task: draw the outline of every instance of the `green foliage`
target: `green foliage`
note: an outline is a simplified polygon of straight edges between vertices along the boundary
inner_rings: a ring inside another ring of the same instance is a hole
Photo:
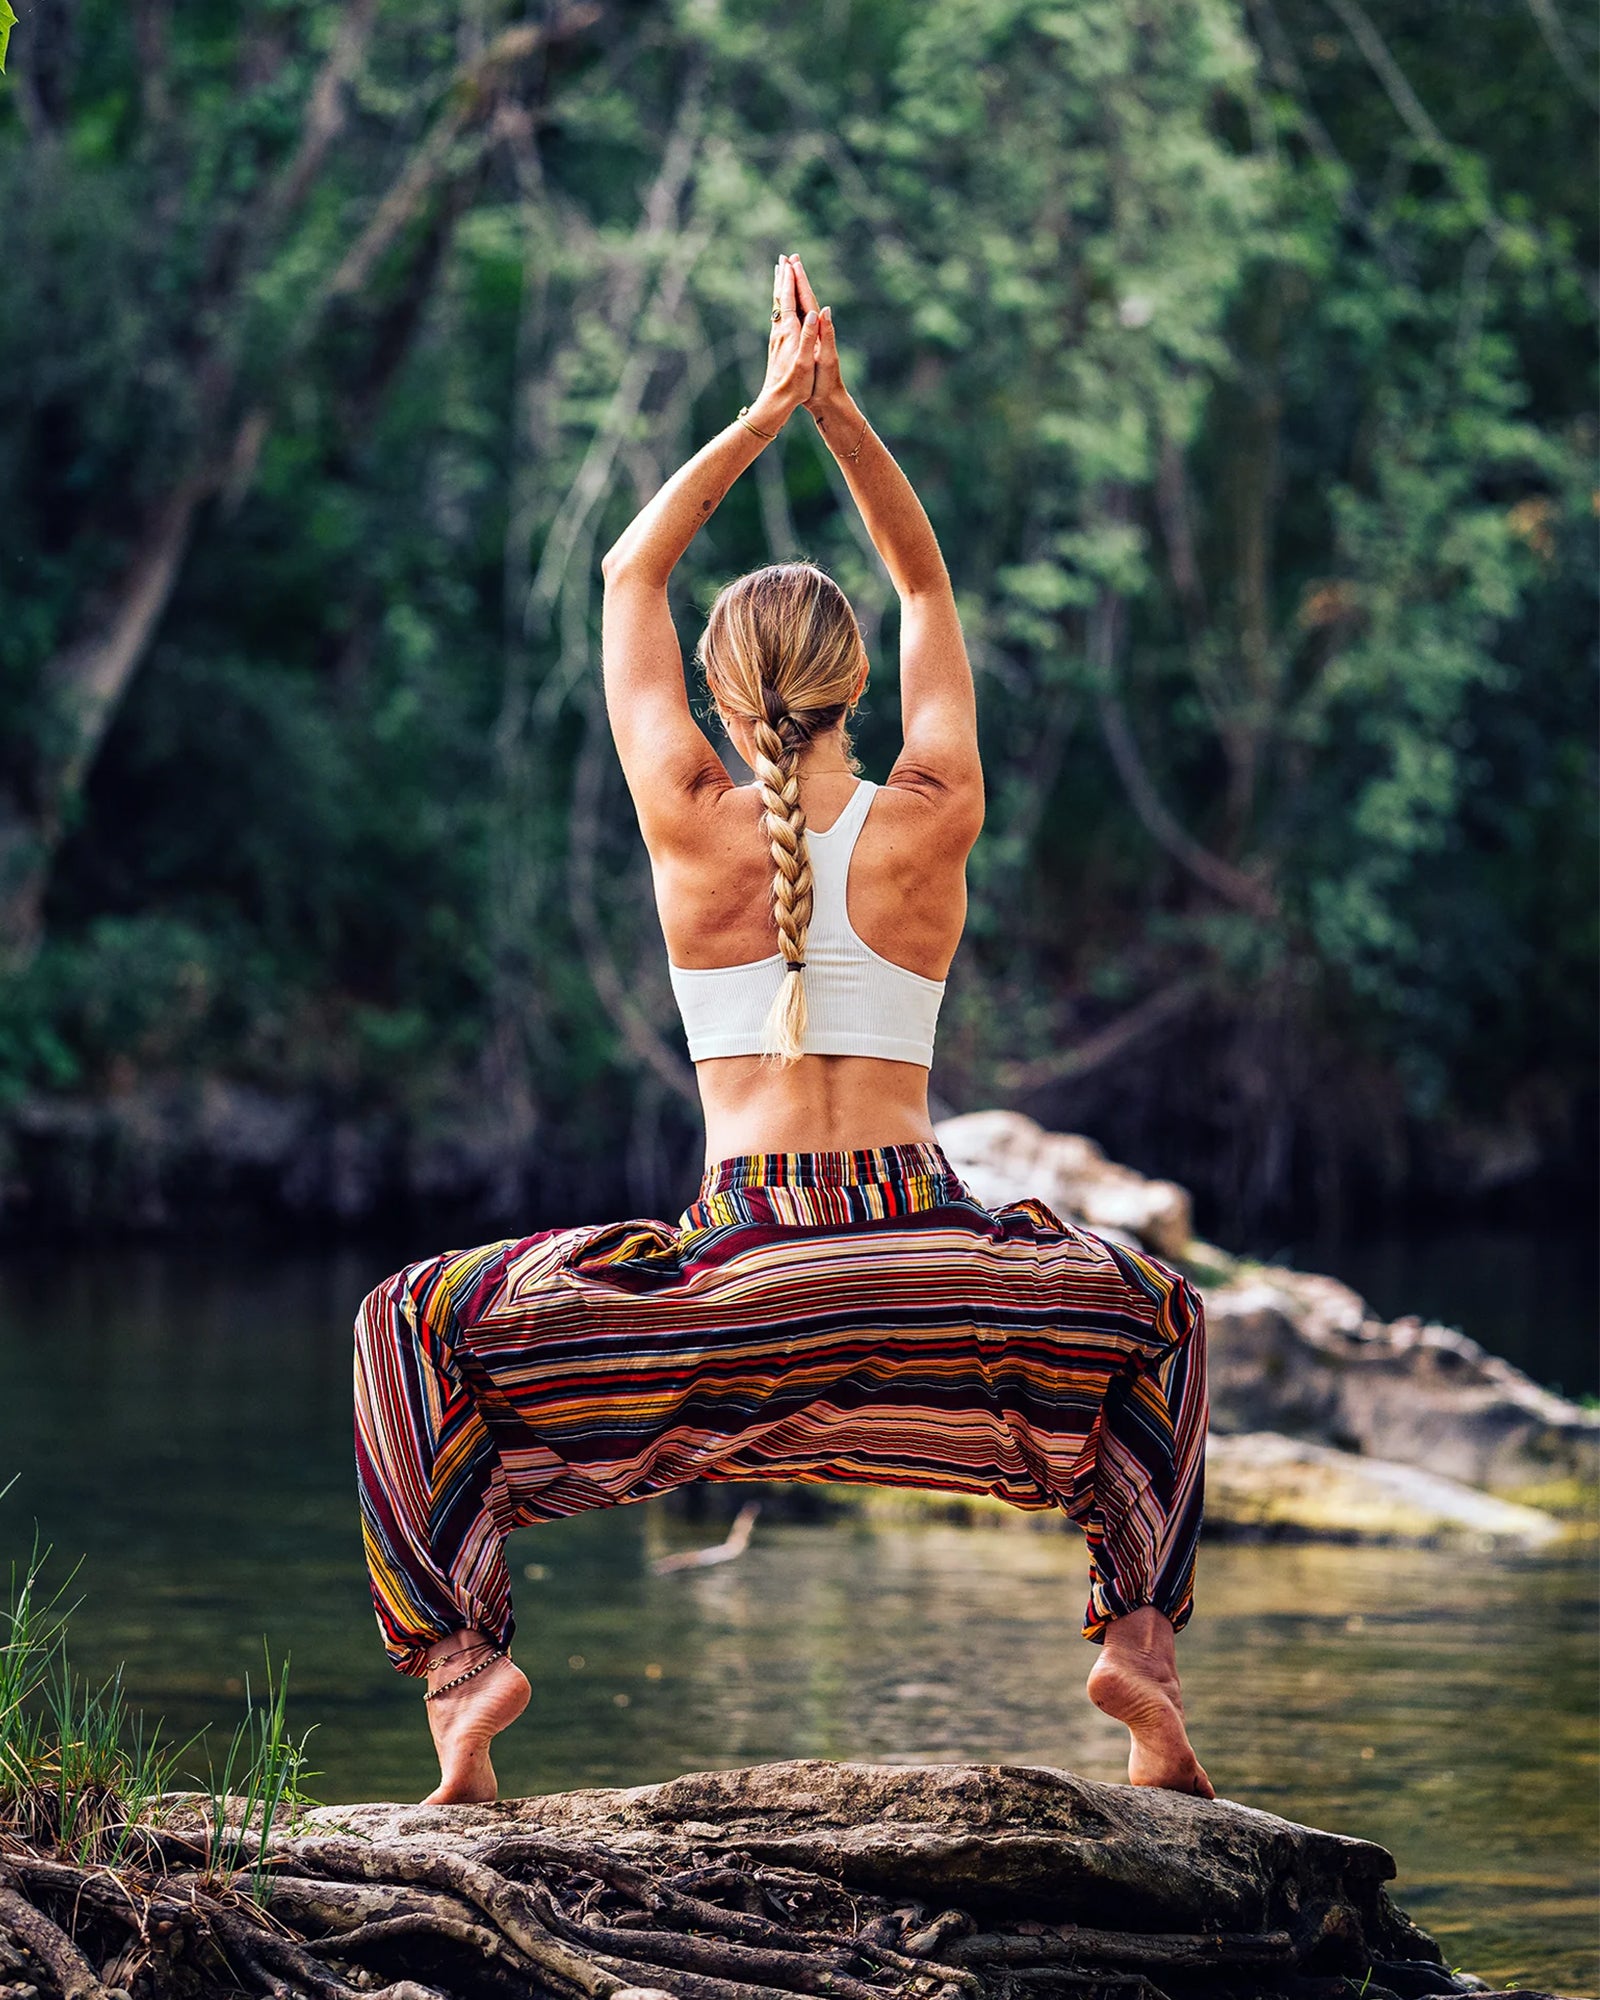
[[[184,1783],[183,1762],[197,1744],[174,1745],[129,1706],[119,1670],[98,1686],[72,1670],[67,1653],[70,1575],[52,1590],[43,1579],[49,1552],[36,1542],[27,1563],[12,1570],[8,1600],[0,1610],[0,1831],[84,1865],[117,1867],[142,1826],[160,1818],[164,1796]],[[301,1787],[309,1773],[304,1738],[294,1739],[287,1724],[288,1662],[276,1674],[267,1653],[264,1699],[245,1689],[245,1712],[219,1764],[209,1757],[202,1788],[206,1802],[206,1874],[229,1884],[247,1872],[256,1892],[273,1830],[285,1809],[307,1803]]]
[[[23,49],[27,78],[0,103],[0,484],[8,530],[0,599],[0,851],[83,725],[55,665],[212,435],[250,437],[197,515],[155,637],[60,818],[41,947],[0,1003],[0,1099],[215,1068],[415,1116],[480,1096],[598,1163],[653,1120],[678,1045],[635,829],[605,738],[595,679],[598,555],[640,498],[754,389],[773,251],[802,245],[839,318],[849,376],[923,491],[945,544],[977,665],[991,803],[935,1084],[951,1103],[993,1101],[1010,1062],[1039,1061],[1177,979],[1198,980],[1202,1010],[1134,1052],[1106,1095],[1030,1099],[1046,1116],[1094,1116],[1114,1144],[1192,1082],[1258,1151],[1282,1117],[1345,1160],[1340,1099],[1436,1130],[1583,1090],[1595,965],[1592,542],[1592,116],[1531,11],[1472,4],[1450,27],[1399,0],[1368,9],[1406,97],[1313,0],[857,0],[816,21],[750,0],[632,10],[491,88],[461,70],[517,10],[383,5],[303,201],[281,192],[342,13],[328,1],[174,15],[165,47],[139,47],[129,11],[85,0],[73,45]],[[801,419],[717,514],[682,569],[683,633],[727,574],[799,548],[828,563],[861,607],[875,666],[859,747],[880,777],[894,746],[894,604]],[[387,197],[410,205],[353,287],[334,280]],[[1249,1193],[1212,1186],[1237,1213],[1286,1197],[1287,1164]],[[1204,1180],[1211,1138],[1164,1162]],[[1565,25],[1580,70],[1592,31]]]

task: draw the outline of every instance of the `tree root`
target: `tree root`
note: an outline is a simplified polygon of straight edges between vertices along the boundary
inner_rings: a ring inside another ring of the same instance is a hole
[[[448,1943],[481,1957],[487,1963],[502,1965],[514,1973],[524,1970],[524,1961],[499,1935],[482,1926],[440,1914],[420,1912],[373,1921],[319,1942],[320,1956],[340,1961],[388,1956],[391,1945],[416,1941],[433,1944]]]
[[[361,1990],[334,1974],[303,1944],[249,1922],[231,1911],[219,1910],[212,1915],[213,1928],[236,1964],[241,1961],[267,1980],[291,1993],[312,1996],[312,2000],[360,2000]],[[365,1989],[367,2000],[446,2000],[439,1990],[405,1978],[377,1989]]]
[[[0,1930],[37,1968],[42,1980],[61,2000],[107,2000],[108,1991],[97,1975],[94,1967],[68,1934],[31,1904],[17,1889],[0,1884]]]
[[[565,1932],[573,1941],[615,1959],[644,1960],[651,1965],[710,1975],[714,1980],[746,1988],[834,1997],[838,2000],[883,2000],[883,1991],[849,1975],[843,1955],[770,1950],[691,1935],[655,1931],[613,1930],[573,1925]]]
[[[827,1875],[774,1866],[737,1851],[620,1854],[557,1834],[511,1831],[456,1850],[319,1832],[274,1839],[257,1878],[207,1872],[204,1842],[164,1830],[121,1830],[115,1866],[92,1867],[9,1840],[0,1862],[0,1998],[30,1988],[44,2000],[354,2000],[878,2000],[1197,2000],[1224,1992],[1238,2000],[1320,1992],[1327,1950],[1351,1946],[1330,1909],[1312,1908],[1297,1931],[1141,1933],[1024,1920],[981,1930],[965,1909],[900,1904]],[[1372,1964],[1369,1996],[1383,1992]]]
[[[1100,1963],[1109,1966],[1133,1966],[1143,1970],[1164,1969],[1241,1968],[1294,1964],[1297,1955],[1289,1932],[1193,1934],[1137,1934],[1061,1925],[1041,1935],[980,1935],[960,1938],[949,1945],[947,1956],[954,1964],[971,1967]]]

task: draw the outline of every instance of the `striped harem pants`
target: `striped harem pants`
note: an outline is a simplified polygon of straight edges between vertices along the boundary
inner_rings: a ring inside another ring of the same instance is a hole
[[[1099,1641],[1109,1620],[1152,1604],[1180,1628],[1190,1617],[1207,1417],[1203,1310],[1194,1287],[1155,1259],[1065,1223],[1033,1200],[988,1211],[973,1198],[936,1144],[855,1152],[741,1157],[714,1166],[678,1227],[650,1220],[547,1232],[419,1261],[378,1286],[363,1303],[356,1326],[356,1445],[366,1551],[379,1627],[396,1668],[420,1676],[431,1644],[464,1627],[508,1645],[513,1628],[504,1540],[515,1527],[657,1495],[692,1480],[836,1480],[994,1495],[1026,1510],[1060,1508],[1085,1531],[1091,1568],[1084,1636]]]

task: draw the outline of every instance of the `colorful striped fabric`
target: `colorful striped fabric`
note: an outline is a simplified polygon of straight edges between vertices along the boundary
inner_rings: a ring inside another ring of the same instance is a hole
[[[1207,1413],[1202,1306],[1192,1286],[1157,1261],[1064,1223],[1035,1201],[986,1211],[931,1143],[841,1154],[750,1156],[716,1166],[677,1228],[653,1220],[548,1232],[417,1262],[372,1291],[357,1317],[356,1438],[365,1537],[375,1606],[387,1650],[401,1672],[422,1674],[426,1649],[442,1636],[472,1626],[507,1645],[513,1629],[503,1540],[514,1527],[659,1494],[691,1480],[844,1480],[995,1495],[1022,1509],[1061,1508],[1085,1529],[1091,1561],[1085,1637],[1100,1639],[1107,1620],[1152,1603],[1180,1627],[1190,1616]]]

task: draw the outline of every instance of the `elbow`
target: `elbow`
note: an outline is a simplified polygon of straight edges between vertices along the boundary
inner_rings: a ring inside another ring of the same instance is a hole
[[[970,849],[980,837],[986,818],[985,786],[981,762],[974,746],[971,756],[957,761],[944,775],[945,791],[957,837]]]
[[[956,836],[969,851],[977,842],[982,832],[986,815],[984,788],[981,769],[977,769],[962,783],[952,786],[953,819]]]
[[[600,566],[603,578],[609,585],[637,572],[640,558],[639,539],[634,530],[635,525],[622,533],[603,555]]]
[[[666,589],[667,577],[655,573],[646,564],[639,551],[629,546],[624,538],[608,550],[601,560],[601,572],[604,585],[608,591],[626,584],[644,584],[652,589]]]

